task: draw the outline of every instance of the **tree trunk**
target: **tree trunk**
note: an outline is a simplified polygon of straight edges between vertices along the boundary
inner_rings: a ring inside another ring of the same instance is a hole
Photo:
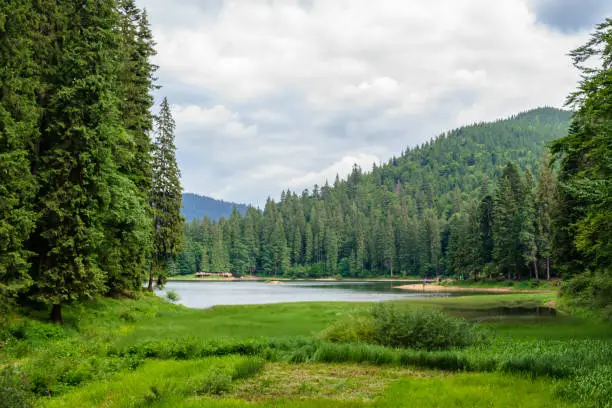
[[[550,281],[550,257],[547,257],[546,261],[547,271],[547,281]]]
[[[55,304],[52,306],[51,317],[51,322],[59,324],[63,323],[61,311],[61,304],[57,303],[59,304]]]
[[[153,292],[153,267],[151,267],[149,274],[149,278],[148,287],[147,289],[149,292]]]
[[[537,259],[535,257],[533,262],[534,266],[535,276],[536,281],[540,282],[539,281],[539,272],[537,263]]]

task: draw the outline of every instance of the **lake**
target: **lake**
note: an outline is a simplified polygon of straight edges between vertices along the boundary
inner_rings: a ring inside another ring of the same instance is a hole
[[[452,293],[430,293],[413,292],[393,288],[403,284],[399,282],[311,281],[284,281],[279,284],[271,284],[260,281],[209,281],[205,282],[189,281],[184,282],[176,281],[171,281],[166,284],[165,290],[158,292],[163,296],[166,290],[175,290],[180,296],[179,303],[192,308],[207,308],[217,305],[237,305],[316,301],[338,301],[371,302],[415,298],[452,296]]]

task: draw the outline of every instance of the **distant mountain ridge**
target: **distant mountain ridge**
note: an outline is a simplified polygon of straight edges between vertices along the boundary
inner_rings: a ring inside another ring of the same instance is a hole
[[[218,220],[222,217],[228,218],[230,215],[234,206],[236,206],[237,210],[243,215],[245,214],[248,207],[247,205],[219,200],[213,198],[192,193],[184,193],[182,199],[183,206],[182,213],[188,223],[194,219],[200,219],[206,216],[212,220]]]

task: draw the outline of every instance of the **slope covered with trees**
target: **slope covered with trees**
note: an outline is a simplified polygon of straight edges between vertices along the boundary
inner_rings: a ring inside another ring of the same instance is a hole
[[[231,271],[237,274],[255,273],[270,276],[322,276],[341,275],[346,277],[459,274],[482,273],[519,278],[533,276],[542,268],[550,271],[549,237],[545,234],[551,209],[545,201],[554,185],[536,185],[536,176],[550,184],[554,182],[546,170],[539,170],[546,143],[566,135],[571,113],[551,108],[540,108],[490,123],[481,123],[448,132],[420,146],[408,150],[366,173],[356,166],[347,178],[298,194],[290,191],[283,192],[279,202],[268,199],[263,212],[250,207],[244,216],[237,211],[217,222],[208,218],[198,219],[185,226],[185,249],[179,256],[178,271],[185,274],[200,271]]]
[[[213,198],[191,193],[184,193],[182,197],[182,214],[187,221],[191,221],[196,218],[201,219],[205,216],[212,220],[218,221],[222,217],[228,218],[231,214],[234,207],[236,207],[243,216],[245,214],[248,206],[243,204],[238,204],[221,200],[217,200]]]

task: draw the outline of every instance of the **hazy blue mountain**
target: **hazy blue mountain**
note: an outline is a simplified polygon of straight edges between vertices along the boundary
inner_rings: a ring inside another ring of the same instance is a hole
[[[236,206],[239,212],[243,215],[246,213],[247,206],[243,204],[238,204],[221,200],[217,200],[213,198],[190,193],[183,193],[183,206],[182,213],[187,222],[195,218],[200,218],[207,216],[212,220],[217,220],[222,217],[229,217],[234,206]]]

